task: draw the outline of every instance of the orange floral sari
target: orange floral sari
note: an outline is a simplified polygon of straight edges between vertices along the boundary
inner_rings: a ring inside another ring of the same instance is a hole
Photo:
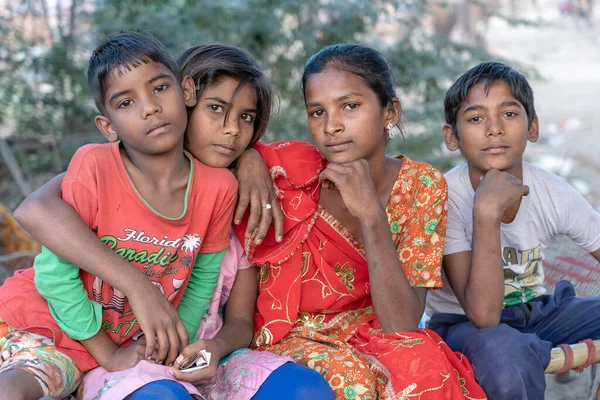
[[[258,150],[269,167],[285,217],[283,243],[276,242],[270,233],[261,246],[255,247],[246,239],[246,246],[251,262],[260,267],[254,346],[289,357],[323,374],[339,399],[458,399],[483,399],[486,395],[475,381],[469,361],[459,353],[454,353],[432,330],[420,329],[416,332],[382,333],[371,302],[368,268],[364,249],[336,219],[318,204],[320,189],[318,177],[327,163],[313,145],[294,141],[258,146]],[[447,188],[441,173],[428,165],[401,156],[403,163],[386,208],[391,231],[405,275],[413,287],[439,288],[447,203]],[[241,238],[246,227],[243,223],[235,229]]]

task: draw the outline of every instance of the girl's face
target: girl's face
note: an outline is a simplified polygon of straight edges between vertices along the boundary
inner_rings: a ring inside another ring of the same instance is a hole
[[[250,142],[254,133],[254,123],[257,113],[256,92],[253,86],[246,84],[239,90],[232,104],[231,100],[239,81],[230,77],[223,77],[205,88],[200,97],[190,117],[187,130],[188,140],[188,149],[193,156],[206,165],[213,167],[227,167],[242,154]],[[230,108],[229,116],[225,122],[225,115]]]
[[[386,134],[385,128],[388,122],[397,123],[392,108],[388,106],[382,107],[375,92],[357,75],[332,68],[328,68],[322,72],[310,75],[305,83],[305,96],[308,119],[308,125],[317,147],[328,161],[341,164],[361,159],[371,160],[375,157],[385,156]]]

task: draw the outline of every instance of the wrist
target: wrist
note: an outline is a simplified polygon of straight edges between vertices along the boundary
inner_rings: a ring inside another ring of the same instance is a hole
[[[384,208],[379,204],[367,210],[357,218],[362,226],[367,229],[377,227],[388,222],[386,213]]]
[[[257,158],[255,157],[260,157],[259,153],[255,150],[253,148],[249,148],[249,149],[244,150],[242,154],[238,157],[237,162],[238,166],[245,161],[249,159],[251,160]]]
[[[503,211],[489,203],[478,202],[476,198],[473,208],[473,217],[474,221],[483,222],[489,222],[491,223],[500,222],[504,213]]]
[[[229,354],[228,348],[229,348],[228,344],[225,340],[217,338],[211,340],[212,343],[210,351],[213,358],[214,356],[216,360],[219,360]]]

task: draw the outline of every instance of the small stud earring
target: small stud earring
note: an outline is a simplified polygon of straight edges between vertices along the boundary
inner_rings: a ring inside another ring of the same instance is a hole
[[[389,138],[391,139],[395,136],[395,132],[394,134],[393,129],[394,125],[392,123],[388,123],[386,126],[387,133]]]

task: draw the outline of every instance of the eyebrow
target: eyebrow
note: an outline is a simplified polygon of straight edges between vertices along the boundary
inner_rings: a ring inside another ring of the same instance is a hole
[[[364,95],[360,93],[356,92],[350,92],[350,93],[343,95],[339,97],[334,100],[336,102],[340,102],[348,99],[354,96],[360,97],[364,97]],[[314,107],[320,105],[320,103],[316,102],[312,102],[314,103],[308,103],[307,102],[306,107]]]
[[[170,74],[164,73],[159,73],[147,81],[147,84],[150,84],[158,80],[162,79],[166,79],[173,80],[172,76]],[[110,98],[108,103],[110,104],[117,98],[125,94],[126,94],[131,90],[127,89],[125,90],[119,91],[113,94]]]
[[[464,110],[463,115],[469,112],[473,111],[477,111],[486,110],[487,108],[481,105],[474,105]],[[521,103],[514,101],[506,101],[500,104],[501,107],[511,107],[509,106],[521,107]]]
[[[201,100],[212,100],[220,103],[224,105],[225,106],[229,106],[229,101],[225,100],[224,99],[217,96],[213,96],[215,97],[207,97]],[[245,109],[242,111],[246,113],[250,112],[257,113],[257,109],[251,108],[247,108],[249,109]]]

